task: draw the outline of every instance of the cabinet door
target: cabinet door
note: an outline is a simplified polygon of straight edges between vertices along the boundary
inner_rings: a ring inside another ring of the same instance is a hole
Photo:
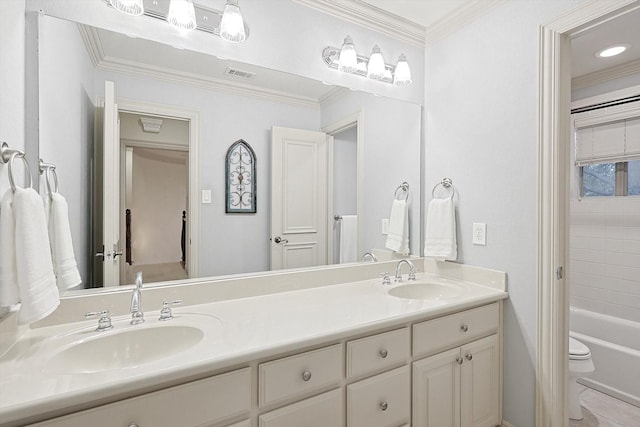
[[[499,395],[500,389],[499,385],[500,375],[499,368],[498,339],[496,334],[461,347],[461,353],[463,360],[461,367],[461,427],[492,427],[499,424]]]
[[[259,416],[259,427],[288,427],[292,426],[315,427],[340,427],[344,425],[343,397],[342,389],[339,389],[286,406]]]
[[[460,350],[456,348],[421,360],[413,363],[413,427],[460,427]]]

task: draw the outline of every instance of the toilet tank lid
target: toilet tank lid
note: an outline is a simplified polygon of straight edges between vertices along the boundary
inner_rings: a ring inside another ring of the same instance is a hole
[[[569,353],[570,355],[581,356],[585,356],[590,354],[590,351],[588,347],[581,342],[573,338],[569,337]]]

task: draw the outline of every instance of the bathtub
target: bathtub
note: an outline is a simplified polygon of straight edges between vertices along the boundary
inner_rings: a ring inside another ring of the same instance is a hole
[[[634,405],[640,407],[640,322],[636,322],[618,318],[570,306],[570,335],[582,342],[590,348],[593,362],[595,366],[595,372],[587,378],[579,379],[580,383]]]

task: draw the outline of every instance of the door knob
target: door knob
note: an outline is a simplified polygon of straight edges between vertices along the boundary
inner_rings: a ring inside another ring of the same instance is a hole
[[[288,241],[287,239],[283,239],[279,236],[276,236],[273,240],[274,240],[274,242],[278,244],[282,243],[284,244],[288,243]]]

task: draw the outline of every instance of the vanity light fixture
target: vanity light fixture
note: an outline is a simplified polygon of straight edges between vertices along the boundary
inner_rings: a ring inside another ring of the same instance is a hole
[[[112,6],[117,10],[121,12],[129,15],[138,16],[142,15],[144,12],[143,0],[108,0],[108,3]]]
[[[219,11],[195,4],[192,0],[173,0],[161,2],[156,0],[149,2],[143,8],[143,0],[102,0],[102,2],[117,10],[130,15],[138,16],[142,15],[153,18],[165,20],[174,27],[182,31],[198,30],[219,36],[226,41],[238,43],[245,41],[249,36],[249,29],[240,12],[237,0],[226,0],[225,11]]]
[[[246,38],[245,26],[243,18],[238,5],[238,0],[227,0],[221,19],[220,26],[220,37],[230,42],[237,43],[243,42]]]
[[[411,71],[405,55],[401,54],[395,67],[385,63],[379,46],[375,45],[372,50],[371,58],[369,58],[357,55],[352,38],[347,35],[341,48],[329,46],[325,48],[322,53],[322,59],[328,67],[342,72],[372,79],[394,85],[398,87],[407,86],[412,84]]]
[[[174,27],[180,30],[189,31],[196,29],[196,19],[194,6],[192,0],[171,0],[167,17],[167,22]]]
[[[619,45],[611,46],[601,50],[596,53],[596,56],[600,58],[606,58],[618,55],[622,53],[627,50],[630,46],[629,44],[621,44]]]

